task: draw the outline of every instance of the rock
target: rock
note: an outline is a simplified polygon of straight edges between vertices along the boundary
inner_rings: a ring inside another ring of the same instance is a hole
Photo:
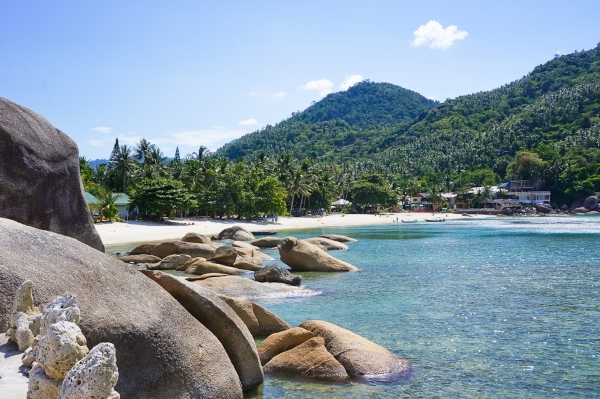
[[[335,234],[324,234],[319,236],[320,237],[328,239],[339,242],[356,242],[357,240],[353,238],[347,236]]]
[[[223,296],[219,297],[226,302],[230,306],[246,325],[253,336],[263,336],[272,334],[272,333],[284,331],[290,328],[289,324],[271,312],[261,306],[249,301]]]
[[[44,307],[42,314],[40,325],[40,335],[43,336],[47,334],[50,326],[58,322],[63,321],[79,324],[81,312],[78,306],[76,296],[69,294],[65,294],[55,298]]]
[[[47,376],[56,380],[62,381],[70,369],[89,352],[84,335],[75,323],[66,321],[60,321],[49,326],[46,335],[41,336],[40,340],[35,349],[37,362],[44,370]]]
[[[299,375],[305,378],[313,378],[339,380],[348,378],[348,374],[344,368],[327,350],[324,345],[324,339],[320,337],[314,337],[295,347],[272,358],[264,367],[265,373],[274,374],[286,374]]]
[[[189,255],[192,257],[202,257],[208,259],[214,255],[216,249],[211,245],[185,242],[175,240],[177,241],[169,241],[158,244],[152,249],[151,254],[160,258],[164,258],[167,256],[175,254],[184,254]]]
[[[326,348],[344,367],[347,373],[352,377],[363,376],[367,377],[371,376],[396,375],[400,375],[406,372],[410,369],[410,365],[408,361],[392,353],[386,349],[350,331],[325,321],[313,321],[303,322],[300,327],[312,332],[315,336],[324,338]]]
[[[347,250],[348,246],[340,242],[325,238],[321,237],[312,238],[304,239],[304,241],[308,242],[317,246],[325,251],[336,250]]]
[[[211,331],[221,342],[238,374],[244,390],[259,386],[263,381],[263,374],[253,337],[244,323],[228,304],[207,288],[200,286],[161,272],[141,271],[147,276],[159,284],[199,321]]]
[[[269,261],[274,260],[274,258],[261,252],[259,249],[253,249],[245,248],[231,247],[236,250],[238,257],[254,257],[258,258],[262,261]]]
[[[7,334],[11,340],[17,344],[20,351],[24,351],[33,345],[34,337],[39,335],[41,314],[40,310],[34,306],[34,302],[32,293],[33,287],[31,280],[25,280],[19,287],[16,293],[10,320],[10,328]]]
[[[238,255],[235,249],[231,247],[226,246],[222,246],[217,249],[212,257],[208,259],[208,260],[229,266],[233,265]]]
[[[260,248],[249,243],[242,241],[233,241],[232,244],[232,246],[237,248],[254,249],[258,250]]]
[[[249,241],[255,239],[254,235],[244,228],[240,226],[232,226],[232,227],[225,229],[218,234],[218,240],[224,240],[229,239],[237,241]]]
[[[589,213],[590,211],[590,210],[584,207],[577,207],[579,208],[575,208],[572,212],[578,214],[582,214]]]
[[[213,262],[207,261],[196,261],[191,264],[187,266],[189,267],[184,271],[188,274],[198,274],[215,273],[219,273],[231,275],[236,275],[248,273],[248,271],[228,266],[218,264]]]
[[[251,271],[257,271],[262,269],[262,259],[255,257],[238,257],[234,263],[233,267],[240,269]]]
[[[285,284],[277,283],[259,283],[251,279],[235,276],[209,278],[202,280],[193,282],[201,285],[220,295],[248,300],[263,298],[275,298],[316,295],[317,292],[307,289],[303,289]]]
[[[136,254],[134,255],[130,255],[119,257],[118,259],[126,263],[133,263],[137,264],[142,263],[159,263],[161,262],[161,258],[153,255],[147,254]]]
[[[220,273],[207,273],[202,275],[191,277],[186,277],[185,280],[188,281],[197,281],[215,277],[222,277],[229,276],[228,274]]]
[[[0,97],[0,185],[2,189],[0,196],[0,217],[11,219],[29,226],[72,237],[100,251],[104,251],[104,246],[94,226],[84,193],[79,168],[79,155],[77,146],[69,137],[49,123],[46,119],[30,110]]]
[[[152,248],[154,248],[155,244],[143,244],[136,246],[134,249],[129,252],[129,255],[150,255],[151,253]]]
[[[358,269],[352,265],[346,262],[337,259],[328,254],[317,246],[293,237],[289,237],[284,240],[284,244],[279,246],[280,260],[294,270],[309,271],[323,271],[334,272],[353,271]]]
[[[86,356],[74,365],[67,374],[60,388],[60,398],[79,399],[98,398],[117,399],[121,396],[114,389],[119,377],[116,361],[116,352],[114,346],[110,343],[100,343],[93,348]]]
[[[595,196],[590,196],[586,198],[583,203],[583,207],[591,211],[596,211],[598,207],[598,198]]]
[[[563,204],[560,208],[561,211],[566,212],[570,209],[569,208],[566,204]]]
[[[59,397],[62,382],[51,378],[46,375],[43,368],[39,364],[35,363],[29,373],[29,382],[27,395],[27,399],[55,399]]]
[[[211,244],[211,240],[202,234],[191,232],[185,235],[181,240],[181,241],[186,242],[196,243],[207,244]]]
[[[278,246],[283,244],[283,239],[279,237],[267,236],[268,237],[264,237],[256,239],[250,242],[251,245],[262,248],[274,248]]]
[[[177,254],[173,255],[170,255],[161,260],[159,264],[155,266],[150,266],[146,267],[150,270],[167,270],[176,269],[184,265],[192,259],[189,255],[181,254]]]
[[[255,271],[254,276],[255,281],[260,282],[275,282],[287,284],[295,286],[299,286],[301,283],[302,277],[298,275],[294,275],[287,270],[276,264],[271,264],[262,268],[261,270]]]
[[[115,345],[120,376],[116,389],[123,397],[136,399],[189,397],[192,391],[196,397],[242,398],[242,389],[237,374],[219,340],[162,288],[125,263],[68,237],[28,227],[7,219],[0,219],[0,282],[0,327],[8,322],[17,289],[28,278],[34,283],[34,300],[37,307],[67,292],[76,295],[82,317],[79,326],[91,348],[101,342],[110,342]]]
[[[539,203],[535,205],[536,207],[536,211],[539,212],[546,214],[547,214],[553,211],[552,207],[550,205],[546,204],[541,204]]]
[[[257,350],[261,362],[264,366],[268,362],[275,356],[291,349],[314,337],[313,333],[300,327],[291,328],[284,331],[275,333],[268,336],[259,346]]]

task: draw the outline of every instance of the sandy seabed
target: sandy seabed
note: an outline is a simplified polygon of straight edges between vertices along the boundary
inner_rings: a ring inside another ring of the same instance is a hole
[[[344,214],[335,214],[322,217],[317,216],[295,217],[278,217],[276,224],[271,219],[257,220],[219,219],[201,218],[179,219],[172,220],[170,224],[161,224],[143,221],[105,222],[97,223],[95,226],[102,240],[105,245],[116,245],[120,244],[162,241],[180,239],[190,231],[208,236],[216,235],[224,229],[235,225],[242,226],[250,231],[272,231],[329,227],[380,225],[412,220],[424,221],[436,217],[442,217],[448,220],[467,219],[459,214],[444,214],[436,213],[435,216],[430,213],[391,213],[382,215]],[[471,217],[491,217],[487,215],[474,215]]]

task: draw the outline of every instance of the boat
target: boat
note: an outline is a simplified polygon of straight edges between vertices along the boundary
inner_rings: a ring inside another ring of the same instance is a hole
[[[256,236],[274,235],[276,234],[276,231],[253,231],[252,234]]]
[[[445,222],[446,220],[445,218],[441,217],[437,217],[433,218],[425,219],[427,223],[428,222]]]
[[[402,219],[401,222],[402,223],[416,223],[419,222],[415,219],[416,220],[406,220]]]

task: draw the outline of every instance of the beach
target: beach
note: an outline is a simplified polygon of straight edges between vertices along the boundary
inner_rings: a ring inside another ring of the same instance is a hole
[[[325,227],[341,227],[358,226],[381,225],[413,220],[422,221],[426,219],[441,217],[447,220],[482,218],[488,218],[488,215],[472,215],[466,218],[460,214],[446,214],[436,213],[434,217],[431,213],[390,213],[381,215],[363,214],[336,214],[324,216],[287,217],[279,216],[275,224],[271,219],[249,220],[200,218],[178,219],[171,220],[169,224],[162,224],[144,221],[103,222],[94,224],[105,246],[143,242],[153,242],[180,239],[187,233],[193,232],[209,236],[217,235],[220,231],[234,225],[242,226],[249,231],[272,231],[306,229]]]

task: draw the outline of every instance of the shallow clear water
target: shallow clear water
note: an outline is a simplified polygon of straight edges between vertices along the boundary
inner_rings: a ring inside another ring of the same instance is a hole
[[[321,229],[281,232],[278,236],[312,237],[325,233],[345,234],[359,239],[346,251],[335,251],[330,254],[360,267],[360,272],[342,273],[302,273],[304,285],[324,294],[310,297],[262,300],[256,302],[274,312],[294,326],[311,319],[320,319],[332,322],[361,335],[411,360],[413,366],[412,373],[400,382],[353,382],[338,384],[280,379],[267,376],[262,387],[246,395],[251,398],[543,398],[551,397],[580,398],[600,398],[600,217],[546,217],[542,218],[504,218],[437,223],[391,224],[383,226]],[[278,259],[277,250],[265,250],[269,254]]]

